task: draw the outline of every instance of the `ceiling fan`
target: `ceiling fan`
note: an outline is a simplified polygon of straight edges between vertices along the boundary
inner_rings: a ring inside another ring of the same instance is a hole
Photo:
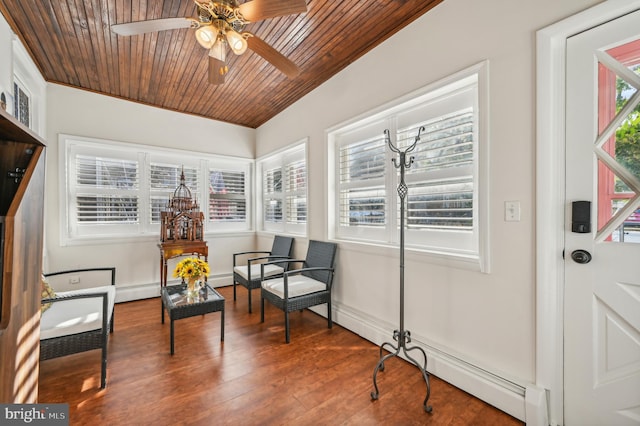
[[[242,55],[248,48],[272,64],[291,79],[300,73],[298,66],[261,39],[251,33],[243,30],[247,24],[265,19],[293,14],[307,12],[306,0],[251,0],[241,4],[234,0],[194,0],[198,14],[197,18],[184,17],[156,19],[111,25],[111,30],[118,35],[129,36],[159,31],[186,28],[195,28],[195,38],[202,47],[209,50],[209,83],[214,84],[223,84],[228,70],[226,60],[227,44],[236,55]]]

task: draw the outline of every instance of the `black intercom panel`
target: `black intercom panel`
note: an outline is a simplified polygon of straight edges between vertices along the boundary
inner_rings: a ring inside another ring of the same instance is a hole
[[[591,233],[591,201],[574,201],[572,204],[572,232],[577,233]]]

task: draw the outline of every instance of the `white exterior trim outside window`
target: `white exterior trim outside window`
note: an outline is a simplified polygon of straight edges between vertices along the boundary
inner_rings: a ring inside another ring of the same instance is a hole
[[[306,235],[307,231],[307,163],[306,150],[307,141],[306,139],[287,148],[258,159],[256,164],[257,190],[259,229],[269,232],[302,235]]]
[[[64,185],[60,192],[61,217],[65,220],[60,232],[63,245],[80,244],[98,239],[105,240],[124,240],[144,238],[157,238],[160,232],[160,213],[167,205],[169,199],[180,183],[180,176],[184,173],[186,186],[190,189],[204,215],[204,233],[251,231],[250,203],[252,160],[227,157],[111,141],[101,140],[62,134],[59,138],[59,160],[60,180]]]
[[[488,63],[484,62],[421,89],[377,110],[328,130],[329,188],[329,239],[393,247],[399,245],[399,199],[397,189],[400,174],[391,161],[398,155],[391,152],[386,142],[384,131],[389,130],[393,144],[404,150],[413,143],[421,127],[420,140],[411,154],[415,160],[406,172],[405,179],[409,188],[406,207],[405,242],[407,249],[438,257],[458,260],[464,267],[488,272],[488,232],[487,161],[488,157],[487,114],[487,73]]]

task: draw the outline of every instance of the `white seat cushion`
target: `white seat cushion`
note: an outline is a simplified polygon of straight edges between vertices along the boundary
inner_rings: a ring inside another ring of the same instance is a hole
[[[320,291],[326,290],[326,284],[323,283],[303,275],[293,275],[288,278],[288,287],[289,289],[288,294],[289,298],[308,294]],[[276,295],[282,299],[284,299],[284,278],[275,278],[277,279],[267,280],[262,282],[262,287],[266,290]]]
[[[270,265],[265,265],[264,270],[265,277],[281,274],[284,270],[283,268],[275,264],[268,264]],[[251,264],[251,280],[259,280],[261,277],[261,264]],[[234,267],[234,271],[244,278],[245,280],[249,281],[248,272],[248,268],[245,264],[244,266],[238,266]]]
[[[102,297],[85,298],[59,301],[52,303],[51,307],[44,312],[41,317],[40,328],[40,339],[43,340],[62,336],[75,334],[102,328]],[[102,293],[106,292],[108,295],[108,323],[111,319],[111,315],[114,306],[116,290],[114,285],[104,286],[56,293],[58,297],[80,294],[95,293]]]

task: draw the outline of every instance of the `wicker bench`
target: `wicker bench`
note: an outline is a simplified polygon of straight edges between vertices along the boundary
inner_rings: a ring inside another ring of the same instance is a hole
[[[113,333],[115,294],[115,268],[89,268],[63,271],[43,275],[47,277],[69,274],[103,271],[110,274],[111,285],[101,286],[76,290],[57,292],[55,297],[42,299],[42,304],[52,303],[42,314],[40,324],[40,360],[45,360],[81,352],[97,349],[101,349],[102,353],[101,372],[101,389],[106,387],[106,378],[108,330]]]

